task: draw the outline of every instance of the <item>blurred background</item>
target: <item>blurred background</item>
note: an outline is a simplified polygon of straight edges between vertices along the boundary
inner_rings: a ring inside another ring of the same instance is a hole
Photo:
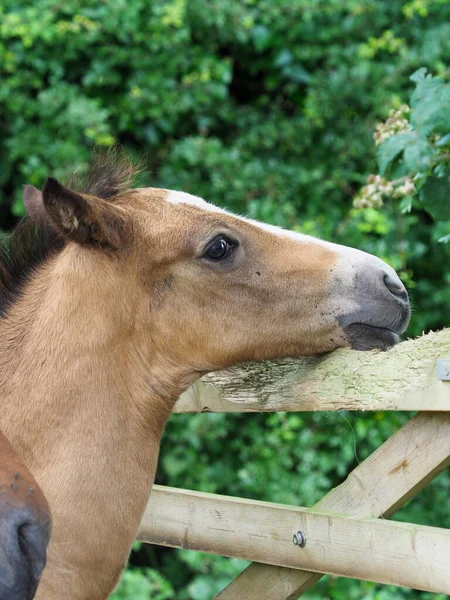
[[[94,146],[111,146],[116,140],[147,165],[141,184],[185,190],[245,215],[375,253],[399,271],[408,288],[415,308],[408,336],[447,326],[450,297],[450,244],[439,243],[441,228],[417,203],[406,210],[393,198],[379,208],[353,208],[353,199],[370,174],[377,172],[373,132],[377,123],[386,120],[390,110],[407,103],[414,86],[408,77],[420,67],[427,67],[433,74],[447,76],[450,63],[450,3],[446,0],[86,0],[0,0],[0,228],[7,231],[23,213],[22,186],[28,182],[41,187],[47,175],[59,176],[86,163]],[[164,436],[157,478],[160,484],[310,507],[411,416],[399,413],[329,413],[318,414],[178,415],[171,418]],[[136,544],[127,570],[113,600],[209,600],[247,565],[244,561]],[[444,600],[445,596],[327,576],[303,596],[307,599],[366,600]],[[445,471],[394,518],[450,528],[449,473]]]

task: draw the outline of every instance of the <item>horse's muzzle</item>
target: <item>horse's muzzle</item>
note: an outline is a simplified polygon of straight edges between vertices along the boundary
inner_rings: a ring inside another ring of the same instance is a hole
[[[27,506],[11,506],[1,506],[0,515],[0,600],[31,600],[34,596],[43,570],[46,562],[46,550],[50,535],[50,521],[37,514],[35,510]]]
[[[348,314],[337,318],[352,349],[363,350],[380,349],[385,350],[393,346],[399,341],[399,337],[407,328],[410,317],[410,305],[407,291],[399,278],[392,269],[385,269],[379,265],[360,270],[356,276],[353,289],[354,299],[359,307]]]

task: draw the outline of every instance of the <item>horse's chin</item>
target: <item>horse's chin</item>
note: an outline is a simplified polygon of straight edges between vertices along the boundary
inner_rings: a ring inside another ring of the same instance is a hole
[[[352,323],[344,328],[345,335],[352,349],[364,351],[377,349],[382,350],[388,350],[398,343],[400,339],[398,334],[394,331],[390,329],[362,323]]]

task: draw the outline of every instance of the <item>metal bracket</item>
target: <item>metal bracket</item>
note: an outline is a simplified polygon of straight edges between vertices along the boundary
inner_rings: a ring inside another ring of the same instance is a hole
[[[437,379],[439,380],[446,381],[450,381],[450,358],[448,359],[436,359]]]

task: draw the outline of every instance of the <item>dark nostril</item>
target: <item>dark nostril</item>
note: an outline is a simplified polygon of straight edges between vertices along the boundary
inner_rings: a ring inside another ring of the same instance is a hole
[[[21,578],[37,584],[45,566],[46,560],[46,552],[50,534],[50,520],[46,512],[35,506],[14,507],[8,516],[8,527],[0,541],[2,545],[9,548],[10,559],[17,565],[18,573],[22,573]]]
[[[404,301],[408,301],[408,296],[405,287],[397,277],[394,277],[387,273],[385,273],[383,280],[388,290],[395,296]]]
[[[49,530],[46,523],[35,523],[23,522],[17,529],[17,536],[19,548],[23,558],[26,562],[30,575],[37,580],[39,579],[45,566],[46,560],[46,551],[49,538]]]

